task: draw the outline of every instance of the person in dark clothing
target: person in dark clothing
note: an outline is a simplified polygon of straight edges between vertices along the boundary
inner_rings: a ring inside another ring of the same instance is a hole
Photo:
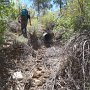
[[[22,9],[19,16],[19,21],[21,24],[21,31],[24,37],[27,38],[27,25],[29,19],[29,21],[31,26],[31,19],[29,14],[28,13],[27,9]]]

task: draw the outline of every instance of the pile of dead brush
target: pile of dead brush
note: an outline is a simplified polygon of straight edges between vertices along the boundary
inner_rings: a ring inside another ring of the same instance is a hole
[[[65,44],[65,51],[67,56],[66,60],[67,58],[67,62],[62,70],[59,71],[56,77],[55,86],[54,85],[55,90],[90,90],[90,31],[88,30],[83,30],[83,31],[77,34],[71,39],[68,42],[66,46]]]

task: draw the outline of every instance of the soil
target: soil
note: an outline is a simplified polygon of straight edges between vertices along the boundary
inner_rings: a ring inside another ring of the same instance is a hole
[[[0,58],[0,63],[1,61],[0,68],[1,68],[0,75],[0,79],[1,83],[0,86],[0,90],[54,90],[54,87],[56,75],[60,69],[61,68],[63,67],[64,59],[64,52],[63,47],[58,44],[52,45],[49,47],[45,47],[43,44],[38,50],[34,50],[32,47],[27,45],[28,44],[22,43],[14,43],[12,39],[12,45],[10,42],[9,44],[5,44],[1,50],[0,51],[0,56],[3,58]],[[13,73],[17,71],[21,71],[23,76],[23,79],[19,80],[13,80],[12,77]],[[8,43],[8,41],[6,42]]]

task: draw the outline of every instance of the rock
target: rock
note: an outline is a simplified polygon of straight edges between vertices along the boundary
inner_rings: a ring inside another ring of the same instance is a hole
[[[40,60],[35,61],[38,63],[39,63],[43,62]]]
[[[33,78],[38,78],[42,76],[42,75],[41,71],[38,71],[34,72],[32,79]]]
[[[22,72],[20,71],[16,71],[18,72],[14,72],[12,76],[13,79],[18,80],[22,80],[23,78]]]
[[[44,78],[48,78],[50,75],[50,74],[46,72],[45,74],[44,72]]]
[[[45,79],[33,79],[33,86],[41,86],[45,83]]]
[[[9,45],[3,45],[3,48],[7,48],[11,46]]]
[[[20,23],[19,23],[15,21],[11,21],[11,23],[10,21],[8,25],[10,29],[10,31],[15,32],[17,32],[21,30],[21,26]]]
[[[42,67],[37,67],[37,70],[41,71],[42,69]]]

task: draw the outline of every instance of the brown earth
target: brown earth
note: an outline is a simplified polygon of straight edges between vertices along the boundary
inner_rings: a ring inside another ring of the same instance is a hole
[[[64,61],[63,61],[65,57],[64,56],[64,52],[62,47],[58,44],[59,45],[54,44],[49,47],[48,48],[43,45],[37,50],[35,50],[31,47],[33,46],[28,46],[27,44],[18,42],[13,42],[13,39],[12,41],[8,41],[12,43],[10,43],[3,45],[1,50],[0,51],[0,82],[0,90],[54,90],[54,87],[56,75],[57,73],[60,69],[60,66],[62,69],[63,65]],[[11,76],[14,72],[18,71],[21,71],[23,76],[23,79],[19,80],[13,80]]]

